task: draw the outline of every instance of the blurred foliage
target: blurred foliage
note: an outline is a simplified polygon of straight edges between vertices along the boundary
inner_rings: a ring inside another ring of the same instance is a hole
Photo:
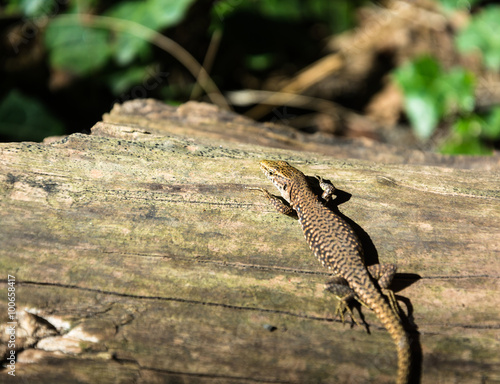
[[[63,69],[68,70],[78,75],[83,76],[87,75],[106,64],[111,57],[112,52],[111,47],[108,42],[108,32],[104,30],[99,30],[85,27],[77,24],[73,25],[69,25],[63,20],[56,19],[49,24],[45,34],[45,43],[50,52],[49,58],[51,67],[55,69]]]
[[[51,96],[54,113],[67,113],[67,124],[81,123],[86,129],[115,103],[138,97],[157,97],[173,105],[188,100],[195,81],[173,57],[151,45],[150,37],[156,32],[172,37],[202,62],[214,35],[222,36],[210,73],[221,89],[257,88],[268,81],[294,76],[298,71],[323,56],[325,44],[328,38],[355,26],[356,11],[371,2],[364,0],[326,2],[322,0],[301,1],[297,0],[220,0],[212,2],[189,0],[158,0],[128,1],[91,0],[55,2],[51,0],[8,0],[0,11],[17,20],[25,34],[20,36],[21,50],[31,44],[43,45],[46,55],[38,76],[45,71],[46,78],[33,85],[34,76],[20,74],[24,88],[7,81],[11,88],[17,87],[20,91],[0,90],[0,135],[10,140],[41,140],[45,136],[62,133],[62,123],[48,113],[45,104],[22,94],[36,95],[38,86],[40,98]],[[476,82],[475,75],[459,67],[445,70],[432,57],[420,57],[395,69],[394,76],[404,93],[404,107],[416,137],[423,141],[429,140],[439,127],[449,127],[449,135],[441,150],[447,153],[485,153],[490,151],[487,145],[500,139],[500,108],[477,112],[474,98]],[[491,5],[481,8],[479,0],[437,0],[449,15],[457,11],[472,12],[469,25],[457,32],[455,41],[457,49],[465,54],[480,50],[485,68],[500,70],[500,34],[496,33],[500,12],[500,7]],[[92,25],[78,18],[79,14],[95,15]],[[63,86],[51,89],[46,84],[59,78]]]
[[[222,28],[224,20],[236,13],[247,12],[262,14],[269,18],[276,20],[284,20],[288,22],[296,22],[305,19],[317,20],[324,23],[329,29],[329,33],[333,34],[342,32],[352,27],[355,22],[354,18],[356,9],[361,5],[366,3],[366,1],[355,0],[357,1],[341,0],[333,2],[321,0],[313,0],[305,2],[298,0],[268,0],[264,1],[246,0],[220,0],[215,3],[212,9],[212,28]]]
[[[465,53],[472,51],[479,52],[482,56],[485,66],[493,70],[500,70],[500,35],[499,31],[500,11],[500,6],[490,6],[485,8],[472,18],[471,22],[465,29],[460,32],[456,38],[456,43],[458,50]]]
[[[180,22],[184,17],[189,7],[195,0],[148,0],[146,1],[134,1],[122,2],[107,11],[103,15],[125,20],[129,20],[147,27],[156,31],[173,26]],[[129,64],[139,56],[147,57],[150,53],[150,46],[149,42],[143,39],[132,35],[128,33],[119,33],[113,47],[113,55],[119,65],[123,66]]]
[[[49,113],[45,106],[36,99],[25,96],[16,90],[12,90],[0,103],[0,135],[8,140],[15,141],[41,141],[48,136],[62,135],[64,131],[62,123]]]
[[[456,68],[448,72],[443,71],[438,62],[430,57],[420,57],[402,66],[395,71],[395,77],[404,92],[405,110],[417,136],[423,140],[430,139],[441,119],[457,112],[469,112],[473,110],[474,104],[474,75],[460,68]]]
[[[6,11],[7,14],[11,14],[19,11],[27,17],[37,17],[49,14],[54,4],[52,0],[12,0],[8,2]]]
[[[474,108],[475,76],[461,68],[457,67],[447,72],[442,69],[437,61],[430,57],[419,57],[396,69],[393,74],[404,95],[404,108],[416,135],[422,140],[428,140],[435,132],[440,122],[451,117],[456,119],[447,138],[441,146],[441,152],[448,154],[491,154],[492,150],[486,142],[500,139],[500,108],[496,107],[480,115],[473,112]],[[500,69],[500,35],[496,31],[500,17],[500,7],[490,7],[484,9],[471,18],[470,24],[456,36],[455,42],[459,50],[463,52],[479,50],[482,54],[485,67],[496,70]],[[456,7],[460,4],[470,4],[467,2],[454,2]],[[441,1],[449,6],[453,2]]]
[[[495,107],[491,112],[484,117],[474,114],[460,118],[452,125],[452,131],[447,140],[441,147],[441,152],[448,154],[471,154],[478,155],[491,154],[491,149],[484,144],[485,140],[491,139],[491,140],[500,138],[500,107]]]
[[[321,37],[350,28],[354,25],[355,10],[367,0],[327,2],[316,0],[305,2],[294,0],[271,0],[263,2],[252,0],[222,0],[211,3],[192,0],[170,0],[120,1],[96,0],[55,2],[51,0],[8,0],[0,12],[11,17],[17,17],[22,28],[15,49],[16,54],[28,45],[35,42],[34,36],[42,36],[47,55],[47,66],[53,74],[66,74],[59,78],[71,83],[72,89],[61,89],[59,108],[66,113],[65,103],[71,104],[75,110],[92,109],[98,104],[102,104],[101,114],[109,110],[113,102],[119,102],[138,97],[164,98],[167,103],[179,103],[187,100],[195,81],[191,78],[187,84],[179,75],[172,82],[168,72],[162,72],[162,68],[178,68],[179,64],[152,45],[143,32],[148,28],[150,37],[155,31],[167,35],[186,20],[194,5],[210,12],[192,14],[182,45],[194,53],[201,46],[197,57],[201,62],[212,32],[216,29],[224,30],[223,47],[218,51],[217,66],[212,74],[219,82],[221,87],[230,88],[242,86],[236,76],[248,71],[264,76],[272,70],[291,64],[300,67],[308,64],[319,56],[319,45],[311,44],[313,40],[320,41]],[[305,25],[322,25],[323,30],[318,36],[311,39]],[[93,26],[78,18],[79,14],[95,15]],[[74,120],[83,121],[68,113],[68,119],[73,126]],[[126,22],[133,22],[139,28],[127,28]],[[88,117],[87,127],[95,121],[82,112],[83,117]],[[83,93],[90,92],[97,97],[86,97]],[[51,90],[44,90],[44,94],[53,94]],[[0,97],[7,94],[0,89]],[[23,81],[30,82],[25,75]]]
[[[470,10],[470,9],[474,4],[479,3],[480,0],[439,0],[444,9],[451,11],[456,10]]]
[[[105,29],[97,29],[78,24],[69,25],[67,20],[55,18],[49,25],[45,33],[45,43],[50,53],[51,66],[57,69],[67,69],[82,77],[105,66],[110,59],[114,59],[117,65],[122,67],[130,64],[137,59],[147,60],[151,54],[151,46],[149,41],[126,32],[122,32],[113,34]],[[147,1],[131,1],[121,2],[106,11],[101,15],[121,20],[128,20],[145,26],[155,31],[170,27],[181,21],[190,5],[195,0],[149,0]],[[131,76],[135,78],[135,70]]]

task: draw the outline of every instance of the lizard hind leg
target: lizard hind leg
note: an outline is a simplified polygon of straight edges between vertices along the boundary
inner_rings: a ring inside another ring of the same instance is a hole
[[[399,314],[399,309],[395,295],[392,290],[388,289],[396,273],[396,265],[392,264],[374,264],[367,268],[371,276],[376,279],[382,291],[387,297],[389,303],[391,307],[396,314]]]
[[[347,311],[349,314],[353,322],[359,325],[348,303],[351,300],[355,298],[355,294],[353,290],[348,286],[346,280],[340,277],[334,277],[333,279],[325,284],[325,290],[329,291],[335,295],[339,301],[335,312],[335,316],[339,316],[343,324],[345,323],[344,313]]]

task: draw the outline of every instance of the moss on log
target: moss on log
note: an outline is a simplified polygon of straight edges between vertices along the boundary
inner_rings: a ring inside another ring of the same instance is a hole
[[[147,99],[118,106],[92,129],[91,135],[76,134],[39,143],[0,143],[0,271],[0,312],[7,316],[7,274],[15,276],[18,317],[16,376],[8,382],[73,383],[187,382],[191,383],[392,383],[396,369],[395,346],[373,314],[361,306],[354,313],[364,318],[366,327],[343,325],[333,315],[337,301],[322,289],[329,276],[310,253],[296,220],[278,215],[260,195],[246,187],[272,188],[258,168],[259,159],[285,159],[309,175],[321,174],[351,198],[338,207],[362,233],[372,261],[398,264],[397,297],[410,322],[416,351],[415,382],[432,383],[475,383],[500,381],[500,358],[498,354],[500,255],[500,206],[498,157],[466,159],[414,152],[404,155],[372,144],[361,147],[348,142],[325,144],[306,142],[283,127],[261,125],[203,104],[188,104],[175,109]],[[2,354],[7,353],[5,322],[2,326]]]

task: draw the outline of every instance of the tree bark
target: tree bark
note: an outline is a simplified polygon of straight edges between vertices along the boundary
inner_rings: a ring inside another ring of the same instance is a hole
[[[0,314],[8,319],[8,275],[15,277],[17,362],[11,382],[64,383],[175,383],[393,383],[397,364],[394,344],[372,312],[356,305],[353,313],[364,321],[361,326],[343,325],[334,315],[337,300],[322,289],[329,276],[308,249],[297,221],[278,214],[260,194],[247,187],[261,187],[276,192],[258,168],[259,159],[285,159],[308,175],[319,175],[332,181],[347,199],[339,207],[363,239],[368,262],[396,263],[399,273],[393,285],[411,335],[415,356],[414,383],[489,383],[500,379],[498,336],[500,229],[499,158],[454,158],[414,151],[402,152],[382,145],[344,141],[327,143],[320,137],[307,138],[277,125],[263,125],[204,104],[191,103],[175,108],[147,99],[118,105],[93,127],[90,135],[76,134],[39,143],[0,143],[0,271]],[[7,319],[2,326],[2,355],[9,356]]]

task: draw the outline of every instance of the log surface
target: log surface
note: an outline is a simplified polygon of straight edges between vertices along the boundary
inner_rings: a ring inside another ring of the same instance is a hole
[[[246,187],[273,188],[258,169],[259,159],[285,159],[308,175],[321,175],[351,198],[338,205],[364,239],[368,262],[396,263],[399,273],[394,284],[399,304],[407,314],[416,353],[415,383],[500,383],[500,357],[498,353],[500,257],[500,206],[498,157],[466,159],[414,152],[402,155],[371,144],[357,147],[347,142],[317,144],[301,142],[283,127],[262,125],[206,105],[190,103],[175,109],[147,99],[118,105],[86,135],[77,134],[40,143],[0,143],[0,293],[0,314],[7,319],[7,275],[15,276],[18,318],[16,375],[7,382],[33,383],[391,383],[396,373],[396,351],[389,336],[369,309],[354,307],[354,314],[363,318],[366,326],[345,326],[333,316],[337,301],[322,289],[329,276],[309,251],[297,221],[277,214],[262,196]],[[8,353],[5,321],[2,326],[1,354]],[[6,382],[7,368],[0,372],[0,382]]]

